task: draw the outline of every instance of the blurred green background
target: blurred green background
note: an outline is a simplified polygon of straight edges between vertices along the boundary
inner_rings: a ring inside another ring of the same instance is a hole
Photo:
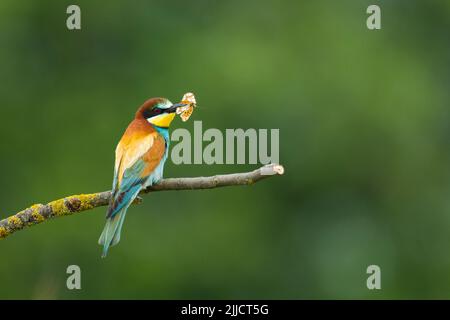
[[[32,204],[44,203],[67,195],[107,190],[111,185],[115,146],[138,106],[149,97],[164,96],[176,102],[186,91],[195,91],[200,107],[186,124],[177,119],[172,126],[192,129],[193,120],[202,120],[204,128],[280,128],[280,160],[287,174],[249,186],[200,191],[163,192],[146,196],[142,205],[130,208],[120,244],[112,249],[107,259],[101,259],[97,240],[104,225],[105,207],[55,220],[18,232],[0,243],[0,298],[92,299],[117,298],[157,299],[212,298],[296,299],[349,298],[450,298],[450,42],[450,1],[279,1],[273,0],[217,1],[22,1],[4,0],[0,2],[0,109],[1,169],[0,218],[4,218]],[[258,167],[246,165],[175,165],[168,160],[165,177],[191,176],[243,171]],[[366,7],[372,3],[382,6],[382,30],[370,32],[366,27]],[[82,31],[66,30],[66,6],[76,3],[82,8]],[[72,263],[82,267],[82,291],[66,289],[66,267]],[[366,267],[372,264],[381,266],[382,290],[369,291],[366,287]]]

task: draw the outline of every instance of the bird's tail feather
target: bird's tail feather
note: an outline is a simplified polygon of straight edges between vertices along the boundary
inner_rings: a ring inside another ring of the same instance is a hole
[[[128,208],[137,196],[142,186],[140,185],[136,185],[131,188],[125,192],[119,193],[119,196],[117,198],[113,198],[108,209],[107,221],[103,231],[99,239],[98,243],[103,246],[103,250],[102,257],[106,257],[109,247],[116,245],[120,241],[120,237],[121,231],[126,214]]]
[[[106,257],[109,247],[116,245],[120,240],[120,236],[123,223],[127,212],[128,206],[126,206],[123,208],[112,217],[108,218],[102,233],[99,239],[98,243],[103,246],[102,257]]]

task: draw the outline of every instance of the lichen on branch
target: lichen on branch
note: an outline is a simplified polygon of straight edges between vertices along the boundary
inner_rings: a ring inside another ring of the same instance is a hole
[[[36,204],[0,221],[0,239],[3,239],[17,231],[21,230],[25,227],[35,225],[51,219],[57,217],[65,216],[99,207],[108,205],[111,197],[111,191],[98,192],[100,193],[72,195],[64,198],[52,201],[46,204]],[[142,191],[141,194],[158,191],[177,190],[209,189],[219,187],[243,185],[250,185],[267,177],[284,174],[284,170],[283,166],[276,164],[270,164],[250,172],[219,175],[204,177],[182,178],[170,178],[161,180],[160,182]]]

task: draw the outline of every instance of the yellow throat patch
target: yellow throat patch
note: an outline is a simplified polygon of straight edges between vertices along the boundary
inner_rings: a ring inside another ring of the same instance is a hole
[[[149,122],[154,125],[160,127],[169,127],[176,114],[174,113],[170,113],[168,114],[161,114],[148,119]]]

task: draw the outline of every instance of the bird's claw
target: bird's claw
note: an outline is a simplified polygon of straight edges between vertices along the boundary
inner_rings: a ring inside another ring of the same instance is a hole
[[[135,204],[139,204],[143,202],[143,198],[139,196],[137,196],[133,202]]]

